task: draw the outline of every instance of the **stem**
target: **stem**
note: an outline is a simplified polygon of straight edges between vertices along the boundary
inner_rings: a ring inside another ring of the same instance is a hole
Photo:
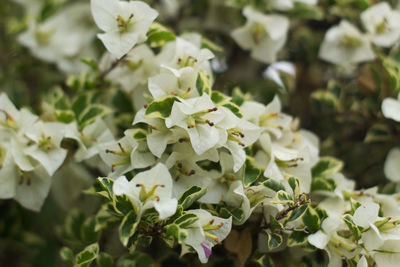
[[[113,62],[110,67],[102,72],[101,73],[99,77],[102,81],[104,79],[107,74],[108,74],[122,62],[127,56],[129,52],[127,53],[120,58]]]

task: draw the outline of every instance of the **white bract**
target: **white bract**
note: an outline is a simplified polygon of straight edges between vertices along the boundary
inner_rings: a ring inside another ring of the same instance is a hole
[[[138,43],[140,43],[146,40],[146,35],[149,28],[158,15],[157,11],[149,7],[146,3],[139,1],[132,1],[128,2],[115,0],[91,0],[91,8],[93,17],[98,27],[106,33],[98,34],[98,38],[102,41],[105,46],[110,53],[117,58],[120,58],[126,54]]]
[[[95,30],[90,15],[90,9],[88,4],[77,3],[71,5],[42,22],[38,23],[32,19],[29,23],[27,31],[21,33],[18,37],[19,42],[30,49],[31,53],[42,60],[57,64],[60,69],[68,73],[77,73],[85,69],[85,65],[79,62],[79,59],[86,56],[94,56],[93,48],[89,45],[95,35]]]
[[[173,105],[171,114],[165,121],[166,126],[169,128],[176,126],[185,130],[189,137],[194,150],[199,155],[200,155],[217,144],[219,140],[219,134],[218,129],[214,126],[224,119],[224,113],[216,107],[207,94],[203,94],[201,97],[193,98],[186,100],[181,100],[181,102],[176,101]]]
[[[177,206],[177,199],[172,197],[172,191],[173,187],[171,175],[165,165],[160,163],[151,169],[137,174],[130,182],[124,176],[120,177],[114,182],[113,191],[117,195],[121,195],[123,194],[127,196],[136,204],[139,209],[139,217],[146,210],[154,207],[159,214],[159,219],[165,219],[171,216],[175,213]]]
[[[392,46],[399,40],[400,36],[400,12],[397,10],[393,10],[387,2],[382,2],[376,4],[372,6],[366,10],[361,14],[361,19],[365,28],[371,35],[373,43],[379,46],[388,47]]]
[[[232,37],[243,49],[251,51],[251,56],[255,59],[265,63],[271,63],[276,61],[277,54],[285,44],[289,27],[289,19],[281,15],[266,15],[249,7],[245,7],[242,14],[246,17],[247,21],[245,25],[239,28],[234,30],[231,34]]]
[[[366,61],[370,61],[374,59],[375,55],[371,45],[369,37],[363,34],[353,25],[346,20],[342,20],[340,24],[329,29],[326,34],[323,42],[320,48],[319,55],[320,58],[334,64],[345,66],[355,64]]]
[[[400,148],[396,147],[398,148],[392,148],[389,152],[386,158],[384,166],[384,172],[387,179],[394,182],[399,182],[400,180]]]
[[[307,4],[312,5],[316,5],[318,1],[319,0],[270,0],[270,2],[273,8],[274,8],[281,11],[286,11],[292,9],[295,5],[297,3]]]
[[[384,117],[400,122],[400,94],[399,94],[397,99],[391,98],[385,98],[382,103],[381,107]]]
[[[227,237],[231,230],[232,224],[232,218],[227,219],[223,219],[212,215],[208,212],[201,209],[196,210],[190,210],[188,213],[194,214],[198,216],[199,220],[197,221],[187,229],[188,234],[187,238],[183,241],[185,244],[190,246],[195,249],[201,262],[205,264],[212,253],[212,247],[221,242]]]
[[[109,175],[112,178],[116,178],[133,170],[137,168],[145,168],[150,166],[154,164],[155,160],[154,156],[148,151],[145,143],[136,141],[132,136],[133,130],[125,130],[125,136],[116,142],[114,141],[101,145],[100,150],[100,156],[107,165],[111,167],[111,171]]]

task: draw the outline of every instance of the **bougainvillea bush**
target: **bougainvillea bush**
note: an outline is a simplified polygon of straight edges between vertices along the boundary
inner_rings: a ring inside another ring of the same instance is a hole
[[[348,0],[160,0],[135,1],[109,0],[4,0],[0,9],[0,255],[0,266],[98,266],[102,267],[195,266],[323,266],[383,267],[399,266],[400,256],[400,3],[396,1]]]

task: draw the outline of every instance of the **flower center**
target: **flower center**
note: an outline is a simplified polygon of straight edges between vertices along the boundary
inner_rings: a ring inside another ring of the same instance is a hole
[[[7,152],[7,151],[4,147],[0,145],[0,169],[2,168],[4,163]]]
[[[130,26],[132,25],[132,19],[134,16],[134,14],[132,14],[126,19],[124,18],[120,15],[117,16],[117,22],[118,28],[121,33],[128,31]]]
[[[381,34],[385,33],[388,29],[387,21],[386,18],[383,18],[381,22],[375,25],[375,31],[377,34]]]
[[[251,28],[251,30],[250,30],[252,38],[255,43],[255,44],[259,44],[264,37],[267,36],[267,32],[266,32],[264,27],[263,25],[259,23],[255,23]]]
[[[160,197],[154,193],[158,187],[164,188],[166,186],[157,184],[152,187],[149,191],[146,191],[146,186],[142,184],[136,184],[136,187],[141,187],[139,195],[139,200],[143,203],[147,201],[148,200],[153,200],[160,201]]]
[[[341,38],[340,43],[341,45],[350,48],[356,48],[361,46],[362,45],[362,41],[358,38],[353,36],[347,35],[346,35]]]

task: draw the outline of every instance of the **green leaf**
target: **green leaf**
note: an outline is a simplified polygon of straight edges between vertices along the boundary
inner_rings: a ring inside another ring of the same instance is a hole
[[[268,242],[268,248],[271,250],[277,248],[282,244],[283,240],[282,236],[280,234],[272,233],[268,231],[265,231],[266,236],[267,234]]]
[[[138,240],[139,241],[137,241],[140,246],[144,248],[150,246],[153,239],[152,236],[143,235],[139,235]]]
[[[264,182],[263,183],[264,186],[271,189],[276,192],[283,190],[285,190],[285,188],[282,184],[277,181],[273,179],[269,179]]]
[[[184,208],[182,209],[187,209],[195,202],[207,193],[207,188],[202,188],[198,186],[192,186],[192,187],[188,189],[183,193],[181,195],[178,200],[178,204],[179,204]]]
[[[343,162],[335,158],[331,157],[321,157],[319,162],[312,168],[312,177],[315,178],[313,177],[331,178],[332,175],[341,171],[343,167]]]
[[[164,46],[166,42],[174,41],[176,38],[174,32],[166,27],[157,22],[153,22],[147,34],[148,37],[147,42],[150,46],[154,48]]]
[[[150,103],[148,106],[145,113],[146,117],[151,118],[165,118],[169,117],[171,113],[172,107],[175,101],[179,101],[176,97],[172,96],[167,96]]]
[[[326,110],[337,110],[340,105],[339,99],[332,93],[328,91],[322,90],[316,90],[318,91],[314,91],[311,95],[311,99],[312,105],[315,108],[316,112],[322,112]]]
[[[175,237],[178,241],[180,243],[185,242],[183,241],[187,238],[188,234],[187,230],[183,229],[181,229],[178,225],[174,224],[170,224],[165,227],[167,236],[171,236]]]
[[[322,20],[324,15],[322,10],[319,6],[313,5],[297,2],[294,3],[294,8],[290,11],[290,15],[296,18],[297,19],[305,20],[309,19],[316,20]]]
[[[63,247],[60,251],[60,256],[62,260],[63,261],[70,264],[73,264],[74,259],[74,255],[73,251],[69,248],[67,247]]]
[[[380,56],[380,58],[385,69],[389,77],[390,85],[391,88],[393,92],[399,92],[400,90],[400,67],[399,62],[395,61],[393,58],[384,56]]]
[[[99,233],[95,231],[96,221],[94,217],[90,217],[92,218],[87,218],[82,225],[81,230],[81,238],[84,242],[89,243],[91,243],[97,241],[99,234]]]
[[[303,245],[307,243],[307,239],[308,235],[306,232],[300,231],[294,231],[288,236],[287,245],[290,247],[299,246]]]
[[[243,183],[245,187],[247,187],[254,183],[261,175],[262,174],[262,170],[254,165],[254,158],[248,157],[246,158],[245,167],[245,171],[243,179]]]
[[[112,256],[107,253],[103,252],[102,252],[98,255],[97,262],[98,266],[101,267],[113,267],[113,261]]]
[[[309,232],[313,233],[319,230],[320,228],[321,222],[317,212],[316,213],[315,209],[310,206],[309,205],[306,211],[302,217],[303,224],[306,226]]]
[[[68,123],[72,122],[75,118],[75,113],[73,111],[69,110],[55,110],[54,112],[55,118],[56,116],[57,121],[64,123]]]
[[[134,110],[131,98],[129,96],[125,91],[121,90],[117,90],[115,94],[112,97],[111,102],[114,108],[118,111],[122,113],[134,113]]]
[[[361,232],[357,225],[354,223],[353,218],[351,215],[347,214],[342,218],[348,227],[351,232],[352,232],[353,236],[357,241],[361,239]]]
[[[240,107],[245,101],[246,99],[246,97],[242,91],[241,91],[239,87],[235,87],[232,92],[232,102],[236,104],[236,105]]]
[[[86,267],[90,266],[93,261],[97,258],[99,251],[99,247],[97,243],[95,243],[88,246],[82,251],[78,254],[77,254],[75,259],[76,265],[75,263],[74,267]]]
[[[99,71],[98,70],[98,66],[97,63],[94,59],[88,58],[81,58],[80,61],[88,66],[95,72]]]
[[[83,213],[77,210],[72,210],[68,215],[65,221],[65,231],[67,235],[70,239],[81,240],[81,228],[85,220],[85,217]]]
[[[308,207],[308,205],[306,204],[304,205],[303,205],[299,207],[298,207],[292,211],[290,216],[288,220],[289,222],[297,220],[297,219],[302,217],[305,213]]]
[[[240,109],[237,105],[232,102],[228,103],[221,105],[224,106],[224,107],[229,109],[233,114],[239,118],[243,118],[243,114],[241,113]]]
[[[132,210],[125,216],[119,228],[119,235],[121,242],[124,246],[127,246],[129,240],[134,234],[136,230],[137,224],[137,216],[136,212]]]
[[[207,73],[204,71],[199,71],[198,76],[196,82],[196,87],[199,94],[200,95],[202,95],[204,93],[211,95],[212,87],[213,79],[212,81],[212,76]]]

